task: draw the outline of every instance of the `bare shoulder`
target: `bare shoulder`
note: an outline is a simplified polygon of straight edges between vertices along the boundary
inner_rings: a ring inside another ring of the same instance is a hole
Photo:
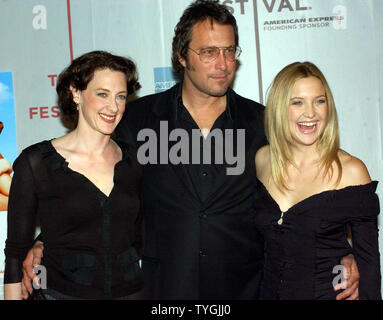
[[[371,182],[371,178],[369,174],[368,170],[364,163],[358,158],[351,155],[344,151],[339,150],[338,155],[342,165],[342,176],[341,183],[344,187],[354,185],[361,185],[366,184]]]
[[[68,144],[68,138],[70,135],[71,134],[66,134],[66,135],[56,138],[52,139],[51,142],[53,146],[54,146],[56,150],[66,149],[66,145]]]
[[[73,133],[69,133],[65,135],[51,140],[51,143],[57,152],[63,157],[67,160],[69,160],[71,156],[75,153],[75,145],[73,142]]]
[[[270,150],[269,145],[266,145],[262,147],[256,152],[255,158],[255,162],[257,167],[259,166],[261,167],[268,163],[270,159]]]
[[[261,179],[261,176],[269,171],[270,163],[270,149],[269,145],[266,145],[262,147],[256,152],[255,158],[255,162],[257,174],[257,177]]]

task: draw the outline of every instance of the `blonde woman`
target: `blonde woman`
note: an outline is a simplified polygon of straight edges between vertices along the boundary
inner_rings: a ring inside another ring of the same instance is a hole
[[[333,98],[327,82],[321,71],[311,62],[296,62],[285,67],[275,78],[268,97],[265,115],[265,130],[269,143],[258,151],[255,159],[257,171],[257,191],[255,195],[256,223],[265,240],[265,256],[264,275],[261,291],[261,299],[336,299],[338,283],[345,275],[340,265],[341,258],[350,253],[354,253],[360,274],[359,287],[359,299],[380,299],[380,272],[378,242],[377,217],[379,210],[379,201],[375,192],[378,182],[372,181],[366,167],[362,161],[339,149],[339,139],[337,115]],[[347,229],[351,229],[352,247],[347,240]]]

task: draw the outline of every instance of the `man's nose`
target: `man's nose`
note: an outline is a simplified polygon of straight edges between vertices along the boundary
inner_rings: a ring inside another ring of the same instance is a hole
[[[227,66],[227,59],[224,52],[224,49],[220,49],[219,55],[218,56],[216,60],[216,66],[217,68],[222,70],[226,70]]]

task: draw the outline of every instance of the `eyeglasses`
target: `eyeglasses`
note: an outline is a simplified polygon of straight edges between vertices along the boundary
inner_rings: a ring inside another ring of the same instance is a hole
[[[212,46],[210,47],[206,47],[202,48],[197,51],[189,47],[188,49],[192,50],[195,53],[200,56],[199,57],[201,62],[205,62],[205,63],[214,61],[219,55],[221,51],[222,50],[226,59],[232,62],[234,62],[240,55],[242,51],[240,47],[239,46],[235,46],[221,47]]]

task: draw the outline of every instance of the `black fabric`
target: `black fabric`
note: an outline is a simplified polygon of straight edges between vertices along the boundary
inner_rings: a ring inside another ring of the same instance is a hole
[[[36,215],[40,218],[41,229],[44,241],[44,255],[42,264],[47,268],[47,286],[63,294],[92,299],[104,299],[125,296],[141,289],[143,284],[141,272],[134,259],[126,260],[123,266],[118,258],[124,252],[133,250],[136,243],[136,222],[139,210],[139,198],[142,170],[136,160],[136,153],[132,148],[122,142],[118,142],[123,154],[122,160],[115,165],[114,176],[114,187],[108,197],[83,175],[70,169],[64,158],[55,150],[50,141],[43,141],[24,150],[14,163],[14,175],[11,186],[8,213],[8,234],[5,251],[6,258],[5,283],[13,283],[20,282],[22,277],[21,264],[33,242]]]
[[[296,204],[283,214],[283,221],[281,225],[277,223],[281,216],[281,210],[261,182],[257,179],[257,191],[254,195],[254,205],[256,212],[256,226],[265,238],[265,256],[264,275],[262,283],[261,299],[324,299],[328,300],[335,299],[338,292],[333,291],[333,281],[340,271],[332,268],[340,264],[341,258],[349,253],[354,253],[360,274],[359,289],[359,299],[381,299],[380,286],[381,281],[378,242],[377,216],[379,212],[379,200],[375,192],[377,184],[375,181],[365,185],[347,187],[339,190],[326,191],[312,196]],[[347,229],[350,225],[352,232],[352,248],[347,240]]]
[[[230,88],[226,94],[231,118],[226,118],[234,130],[245,129],[245,171],[239,175],[226,175],[227,164],[223,164],[202,197],[197,189],[200,184],[191,178],[196,176],[189,164],[148,164],[143,166],[142,196],[141,198],[143,226],[142,234],[143,246],[142,266],[145,280],[146,299],[257,299],[263,261],[263,240],[255,230],[252,197],[254,191],[255,167],[254,157],[257,149],[266,143],[263,124],[264,106],[235,94]],[[162,93],[147,96],[130,103],[116,131],[118,138],[139,149],[146,142],[137,140],[137,134],[143,129],[152,129],[160,138],[160,121],[166,121],[169,131],[180,127],[180,119],[175,111],[174,104],[178,102],[181,83]],[[234,138],[233,149],[238,147]]]
[[[49,288],[50,289],[41,290],[43,289],[35,290],[33,291],[32,295],[29,296],[28,300],[82,300],[88,300],[85,298],[81,298],[77,296],[73,296],[65,295],[61,293]],[[111,300],[141,300],[140,291],[135,293],[134,293],[127,296],[123,296],[114,298]]]
[[[216,179],[220,171],[225,168],[224,158],[221,164],[215,156],[215,152],[210,152],[211,159],[210,163],[203,163],[204,152],[208,152],[211,150],[204,150],[202,141],[204,139],[201,135],[200,142],[200,163],[194,164],[189,159],[189,165],[184,167],[187,172],[201,201],[205,201],[213,187]],[[192,117],[182,102],[181,87],[179,87],[177,94],[177,103],[175,104],[177,117],[176,121],[177,125],[177,128],[181,128],[187,131],[190,137],[192,135],[192,130],[198,130],[199,128],[197,124]],[[233,128],[233,123],[230,112],[230,105],[228,104],[225,110],[215,121],[210,131],[212,132],[216,129],[224,130]],[[211,149],[215,151],[216,145],[214,136],[211,140]],[[192,152],[192,146],[190,145],[190,155]]]

